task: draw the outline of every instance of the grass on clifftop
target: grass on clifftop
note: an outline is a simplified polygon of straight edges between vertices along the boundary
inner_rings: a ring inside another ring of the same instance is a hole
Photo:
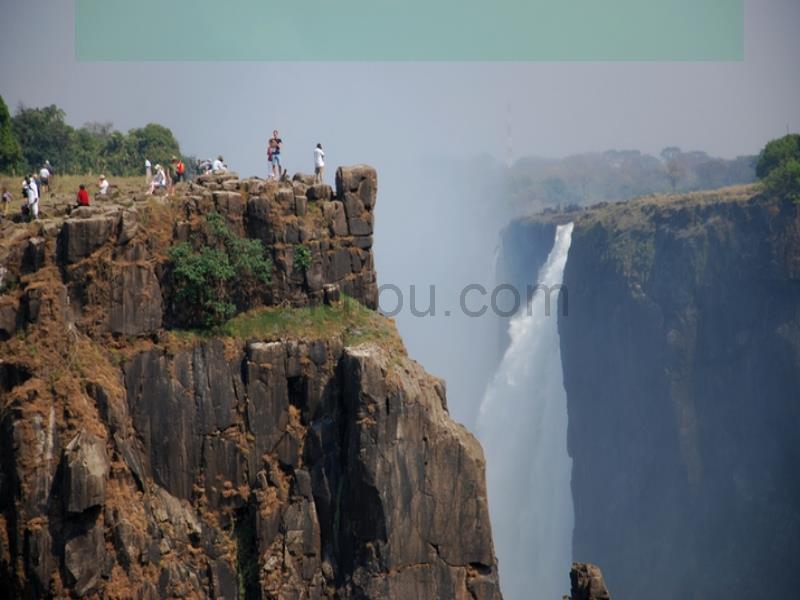
[[[283,339],[328,339],[341,338],[344,344],[350,346],[372,341],[393,352],[405,353],[404,346],[392,320],[364,306],[355,299],[345,297],[337,305],[296,308],[274,307],[261,307],[238,315],[224,324],[206,332],[186,331],[173,333],[181,339],[222,336],[238,339],[257,339],[265,341],[275,341]]]

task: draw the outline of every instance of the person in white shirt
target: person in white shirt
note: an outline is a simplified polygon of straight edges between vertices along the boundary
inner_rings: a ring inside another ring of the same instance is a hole
[[[145,158],[146,183],[149,185],[152,179],[152,166],[150,160]]]
[[[325,162],[324,163],[325,154],[320,143],[319,142],[314,150],[315,182],[318,183],[323,183]]]
[[[33,176],[26,176],[23,188],[25,191],[28,203],[29,213],[33,219],[38,219],[39,207],[39,196],[38,187]]]
[[[99,187],[99,194],[103,196],[107,195],[109,187],[109,183],[105,176],[101,174],[99,178],[98,189]]]
[[[225,166],[223,157],[219,155],[216,160],[213,161],[212,168],[213,173],[223,173],[227,172],[227,167]]]
[[[40,170],[39,174],[39,178],[41,185],[42,193],[50,192],[50,184],[49,186],[50,178],[50,172],[47,166],[43,166]]]
[[[150,186],[148,190],[147,195],[152,195],[157,189],[165,189],[167,184],[166,179],[166,175],[163,168],[160,164],[157,164],[155,168],[156,172],[153,178],[150,183]]]

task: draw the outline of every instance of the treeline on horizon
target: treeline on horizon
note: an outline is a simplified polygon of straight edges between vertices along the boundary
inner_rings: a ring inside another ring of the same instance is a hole
[[[605,202],[622,201],[654,193],[687,192],[755,182],[758,156],[743,156],[730,160],[712,157],[704,152],[695,151],[685,152],[676,147],[667,147],[657,157],[634,150],[614,150],[598,153],[585,153],[559,159],[521,158],[513,165],[507,183],[507,194],[512,202],[528,209],[567,208]]]
[[[153,163],[169,163],[172,156],[182,157],[178,142],[169,128],[159,124],[151,123],[141,128],[134,128],[125,133],[115,130],[112,123],[87,123],[77,129],[66,123],[66,113],[56,105],[39,108],[31,108],[20,105],[12,117],[4,100],[0,95],[0,173],[15,175],[38,172],[47,159],[56,174],[87,175],[105,174],[115,176],[143,175],[145,158]]]

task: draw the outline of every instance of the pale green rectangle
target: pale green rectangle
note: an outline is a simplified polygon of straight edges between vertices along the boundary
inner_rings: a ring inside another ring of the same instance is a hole
[[[76,59],[84,61],[240,61],[378,60],[526,61],[736,61],[744,59],[744,0],[253,0],[170,0],[76,0]]]

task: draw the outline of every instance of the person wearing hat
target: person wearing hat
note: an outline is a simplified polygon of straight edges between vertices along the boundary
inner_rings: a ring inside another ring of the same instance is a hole
[[[101,174],[99,178],[98,189],[99,187],[99,195],[106,196],[109,187],[109,183],[105,176],[106,175]]]

